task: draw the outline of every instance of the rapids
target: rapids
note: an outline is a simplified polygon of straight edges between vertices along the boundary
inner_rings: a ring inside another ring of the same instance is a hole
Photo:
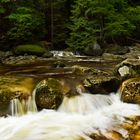
[[[26,113],[28,110],[28,113],[24,115],[20,116],[17,115],[19,112],[13,113],[14,116],[9,116],[5,119],[4,117],[0,118],[0,140],[94,140],[89,136],[94,133],[98,135],[102,135],[111,140],[117,140],[119,139],[114,139],[107,133],[111,131],[115,131],[121,134],[124,139],[128,139],[128,133],[126,129],[121,127],[121,124],[126,122],[125,118],[128,117],[136,116],[140,115],[140,106],[137,105],[124,103],[120,101],[119,95],[113,93],[109,95],[93,95],[86,93],[80,93],[80,95],[68,98],[69,97],[65,97],[62,103],[57,111],[53,110],[49,110],[45,109],[39,112],[31,111],[36,109],[36,106],[33,102],[32,106],[32,110],[26,108]],[[12,105],[12,110],[16,110],[13,108],[17,108],[17,103],[16,105],[13,100]],[[19,105],[24,105],[23,103]],[[23,109],[22,110],[23,113]]]

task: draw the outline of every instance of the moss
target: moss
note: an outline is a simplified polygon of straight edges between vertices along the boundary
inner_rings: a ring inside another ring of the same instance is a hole
[[[47,84],[50,89],[51,90],[61,92],[62,90],[62,86],[60,82],[56,79],[52,78],[49,78],[47,82]]]
[[[24,54],[35,55],[39,56],[43,55],[46,51],[46,49],[38,45],[30,44],[26,45],[20,45],[15,48],[15,53],[19,55],[20,54]]]
[[[21,99],[23,98],[27,98],[31,93],[33,89],[33,79],[31,78],[16,76],[0,76],[0,104],[8,104],[11,102],[9,101],[15,98],[19,98]]]
[[[93,72],[96,71],[88,67],[82,67],[78,65],[75,65],[71,68],[73,68],[73,73],[74,73],[78,75],[83,75],[89,73],[87,74],[91,73],[95,73]]]
[[[0,103],[2,104],[6,104],[10,102],[10,100],[14,98],[15,94],[16,93],[9,91],[11,90],[5,89],[6,90],[3,89],[1,90],[0,91]]]

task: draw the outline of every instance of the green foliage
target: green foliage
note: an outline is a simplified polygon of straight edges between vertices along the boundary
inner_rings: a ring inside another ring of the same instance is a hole
[[[105,31],[105,38],[107,39],[112,38],[112,40],[119,40],[119,38],[126,36],[130,36],[132,32],[135,28],[136,27],[132,24],[131,23],[126,17],[120,14],[116,14],[118,15],[113,15],[108,17],[109,22],[105,24],[105,29],[104,27]]]
[[[44,54],[46,51],[46,49],[38,45],[29,44],[27,45],[20,45],[15,48],[15,53],[18,54],[24,54],[37,55],[39,56]]]
[[[139,23],[139,19],[140,13],[136,6],[135,10],[135,14],[128,8],[132,8],[129,4],[127,0],[98,0],[76,0],[71,11],[72,14],[70,18],[71,22],[68,26],[68,27],[71,31],[70,32],[70,38],[66,41],[69,46],[73,49],[75,50],[80,49],[78,48],[83,49],[88,46],[93,46],[94,42],[96,41],[100,43],[101,45],[105,43],[103,42],[115,43],[117,42],[121,44],[125,41],[127,37],[131,37],[135,29],[139,27],[133,22]],[[134,21],[132,21],[133,19],[133,13],[135,17]],[[132,14],[126,14],[130,12]]]
[[[5,3],[10,2],[10,0],[1,0],[0,3]]]
[[[7,33],[8,38],[11,40],[22,42],[23,41],[33,41],[36,39],[36,35],[39,38],[43,36],[44,35],[43,32],[44,32],[43,29],[44,23],[42,22],[44,22],[41,16],[36,14],[32,9],[24,7],[19,7],[21,8],[17,8],[17,10],[13,13],[8,16],[8,18],[13,24],[13,26]]]
[[[69,39],[65,42],[74,50],[78,50],[76,49],[80,50],[82,48],[86,47],[87,45],[91,46],[90,45],[94,44],[95,40],[96,40],[95,35],[95,34],[97,30],[93,30],[95,29],[94,26],[94,21],[90,20],[89,21],[87,15],[88,11],[87,13],[88,8],[87,8],[89,4],[89,0],[86,1],[82,0],[77,0],[76,2],[75,0],[75,5],[73,5],[73,10],[71,11],[72,13],[71,20],[71,24],[67,27],[71,30],[70,35],[70,39]]]
[[[54,49],[63,49],[68,45],[70,49],[77,50],[83,50],[87,47],[91,47],[97,42],[102,46],[105,44],[113,43],[117,43],[121,45],[126,45],[129,41],[130,37],[133,40],[139,40],[140,26],[140,2],[137,0],[46,0],[0,0],[0,47],[7,46],[9,47],[25,43],[32,43],[37,42],[42,40],[46,40],[54,44]]]
[[[0,6],[0,14],[4,14],[6,12],[5,8],[4,8]]]
[[[0,21],[1,19],[0,26],[1,26],[0,33],[0,45],[4,46],[9,45],[7,46],[12,46],[29,42],[36,42],[40,40],[44,39],[45,36],[47,32],[46,29],[45,13],[43,11],[39,11],[39,9],[35,9],[37,5],[35,3],[34,5],[34,0],[29,0],[31,1],[26,0],[30,3],[25,3],[25,1],[20,1],[22,0],[17,1],[9,0],[1,0],[0,3]]]
[[[134,37],[138,39],[140,39],[139,35],[140,31],[140,6],[135,6],[137,7],[128,7],[126,10],[125,16],[126,14],[126,16],[129,20],[135,27],[134,33],[133,36]]]

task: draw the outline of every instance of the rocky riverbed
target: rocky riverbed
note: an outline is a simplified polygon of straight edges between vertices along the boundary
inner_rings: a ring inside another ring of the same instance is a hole
[[[50,52],[54,55],[51,55],[47,58],[42,56],[32,55],[16,55],[16,56],[9,52],[1,52],[1,56],[0,73],[0,104],[9,104],[11,99],[16,98],[25,98],[31,94],[32,94],[33,89],[37,88],[37,94],[36,98],[38,107],[40,108],[58,108],[64,96],[73,96],[77,95],[77,87],[81,84],[85,92],[89,92],[92,94],[108,94],[112,92],[117,92],[121,85],[121,90],[119,90],[121,95],[121,99],[126,102],[136,103],[140,103],[140,94],[139,90],[140,74],[140,45],[137,44],[136,46],[130,47],[128,51],[124,54],[115,54],[106,52],[101,56],[96,57],[90,56],[79,56],[75,55],[71,52],[56,51]],[[125,82],[122,84],[125,80],[129,79],[137,77],[138,78],[128,81],[133,81],[133,85],[132,82]],[[131,94],[125,95],[129,87],[131,90]],[[48,85],[49,81],[53,81],[53,83]],[[135,97],[131,98],[133,94],[136,94]],[[59,97],[59,102],[57,101]],[[43,83],[43,85],[39,83]],[[59,89],[59,91],[55,89]]]

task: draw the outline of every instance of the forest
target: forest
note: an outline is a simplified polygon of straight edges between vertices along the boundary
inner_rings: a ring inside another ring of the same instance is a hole
[[[74,0],[23,0],[0,0],[0,50],[12,50],[15,46],[23,44],[36,44],[43,41],[48,45],[50,49],[58,50],[62,50],[66,49],[74,51],[80,50],[84,50],[85,48],[93,46],[94,43],[99,43],[102,49],[110,44],[117,44],[121,46],[130,46],[135,43],[139,43],[140,37],[140,2],[136,0]]]

